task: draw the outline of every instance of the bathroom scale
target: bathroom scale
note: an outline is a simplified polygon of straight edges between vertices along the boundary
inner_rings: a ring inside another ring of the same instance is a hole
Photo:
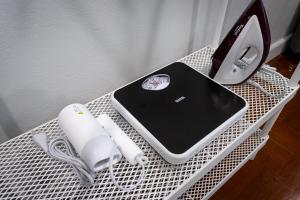
[[[170,163],[175,164],[184,163],[206,146],[210,142],[236,122],[244,115],[248,107],[247,103],[244,99],[208,77],[193,69],[185,64],[179,62],[175,62],[139,79],[128,84],[114,91],[112,95],[112,104],[117,110],[162,157]]]

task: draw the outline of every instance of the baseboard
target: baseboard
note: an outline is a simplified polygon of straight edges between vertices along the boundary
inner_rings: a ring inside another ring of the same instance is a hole
[[[269,56],[268,54],[267,61],[268,61],[275,57],[285,50],[288,44],[290,37],[291,39],[292,34],[290,34],[286,36],[281,38],[278,40],[272,43],[270,49]]]

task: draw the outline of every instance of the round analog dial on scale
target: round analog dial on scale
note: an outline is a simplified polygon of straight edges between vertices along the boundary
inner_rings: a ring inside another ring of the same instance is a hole
[[[165,74],[158,74],[148,77],[142,84],[142,88],[146,90],[160,90],[164,89],[168,86],[170,82],[170,78],[169,75]]]

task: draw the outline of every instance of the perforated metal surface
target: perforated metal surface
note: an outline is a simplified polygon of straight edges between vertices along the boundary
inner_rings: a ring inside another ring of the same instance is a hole
[[[250,107],[244,118],[234,125],[228,130],[213,141],[203,150],[186,163],[181,165],[170,165],[159,156],[148,144],[112,107],[109,94],[103,96],[87,104],[88,109],[97,117],[101,113],[106,113],[125,131],[144,152],[149,159],[149,163],[146,167],[144,182],[137,188],[130,192],[125,192],[118,189],[112,184],[108,172],[98,173],[94,185],[88,188],[80,186],[75,174],[70,166],[49,157],[35,146],[31,140],[32,134],[39,132],[44,132],[51,138],[55,137],[62,134],[55,119],[0,145],[0,199],[113,199],[161,199],[167,196],[198,170],[201,170],[204,165],[216,158],[221,151],[235,140],[240,134],[279,102],[279,100],[268,97],[264,95],[253,87],[248,85],[242,85],[229,88],[244,97],[248,102]],[[254,149],[257,145],[264,140],[254,133],[249,139],[196,184],[193,188],[183,195],[183,198],[189,198],[193,199],[202,197],[222,179],[222,177],[237,165],[243,157]],[[207,47],[179,60],[200,71],[207,74],[210,64],[210,60],[213,50]],[[140,170],[136,167],[132,166],[123,159],[114,168],[119,183],[125,185],[132,184],[138,178]],[[268,77],[258,74],[255,78],[268,90],[276,92],[282,89],[277,83],[279,81],[277,77],[273,76]]]

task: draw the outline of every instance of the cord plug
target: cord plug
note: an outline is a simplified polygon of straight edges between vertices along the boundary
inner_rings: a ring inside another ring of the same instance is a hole
[[[45,152],[48,154],[49,154],[49,150],[48,139],[47,135],[44,133],[37,133],[39,134],[34,134],[32,137],[33,142],[38,146]]]

